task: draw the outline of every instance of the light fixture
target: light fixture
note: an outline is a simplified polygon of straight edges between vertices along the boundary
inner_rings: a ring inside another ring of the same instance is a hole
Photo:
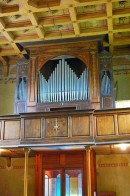
[[[121,143],[123,144],[119,144],[119,146],[121,150],[126,150],[127,148],[127,144],[123,143],[125,144]]]
[[[0,153],[7,151],[5,150],[7,149],[4,149],[0,148]]]

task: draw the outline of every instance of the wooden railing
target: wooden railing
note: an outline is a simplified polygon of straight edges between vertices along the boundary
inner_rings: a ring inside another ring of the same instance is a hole
[[[112,109],[110,110],[87,110],[65,111],[61,111],[38,113],[24,113],[17,115],[0,116],[0,146],[12,146],[16,147],[25,146],[36,146],[43,145],[41,146],[56,145],[67,145],[78,144],[93,145],[103,143],[115,143],[121,141],[125,141],[130,139],[130,109]]]

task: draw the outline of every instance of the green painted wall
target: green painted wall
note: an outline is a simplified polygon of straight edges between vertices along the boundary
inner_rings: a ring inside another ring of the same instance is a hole
[[[15,92],[16,84],[14,83],[5,83],[7,84],[2,83],[1,85],[0,83],[0,115],[13,114],[14,112],[14,104]],[[130,100],[130,86],[129,88],[130,82],[130,73],[126,74],[122,73],[120,74],[115,74],[113,75],[114,79],[114,83],[117,82],[117,86],[115,96],[116,100]]]
[[[121,74],[117,75],[114,75],[114,83],[117,82],[116,93],[115,98],[116,96],[116,100],[130,100],[130,74]]]
[[[107,192],[111,191],[116,192],[116,196],[129,196],[130,194],[130,154],[118,155],[120,154],[116,155],[97,155],[96,157],[96,161],[97,179],[97,191],[100,192]]]
[[[13,114],[14,112],[14,104],[15,88],[16,84],[14,83],[9,83],[5,84],[4,83],[0,84],[0,115],[9,114]]]
[[[23,196],[24,186],[24,158],[12,158],[11,161],[11,167],[7,167],[7,165],[6,158],[0,158],[0,195],[3,196]],[[35,194],[35,166],[34,168],[35,163],[35,159],[33,158],[29,158],[29,162],[28,177],[28,196],[34,196]]]

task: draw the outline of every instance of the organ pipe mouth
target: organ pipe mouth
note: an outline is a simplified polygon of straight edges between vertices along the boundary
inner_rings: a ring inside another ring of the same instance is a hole
[[[69,111],[73,110],[72,111],[77,109],[77,107],[59,107],[55,108],[50,108],[50,111],[63,111],[68,110],[66,111],[71,110]]]

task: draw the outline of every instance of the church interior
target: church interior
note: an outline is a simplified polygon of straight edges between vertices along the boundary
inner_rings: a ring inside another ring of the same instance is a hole
[[[130,89],[129,85],[130,81],[130,0],[14,0],[0,0],[0,196],[129,196],[130,162]]]

